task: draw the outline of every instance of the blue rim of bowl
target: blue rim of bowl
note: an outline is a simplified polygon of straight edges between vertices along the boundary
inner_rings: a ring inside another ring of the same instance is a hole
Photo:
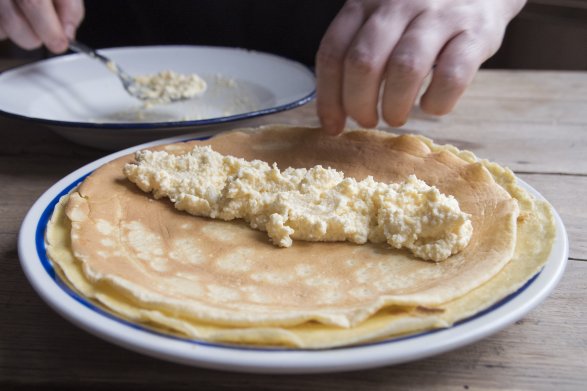
[[[90,171],[70,183],[64,188],[46,205],[37,222],[35,230],[35,247],[40,262],[44,270],[57,286],[78,303],[98,314],[129,328],[156,336],[196,345],[223,349],[259,352],[313,352],[342,350],[367,347],[367,346],[386,345],[421,337],[456,328],[486,315],[513,300],[529,287],[540,275],[543,268],[522,285],[519,289],[479,312],[469,317],[456,322],[451,326],[383,340],[338,347],[313,349],[273,347],[259,347],[209,342],[165,333],[141,324],[129,321],[103,308],[79,294],[60,279],[46,253],[45,240],[45,231],[50,218],[56,205],[62,196],[66,195],[93,172]]]
[[[194,127],[207,126],[245,120],[289,110],[302,106],[313,100],[316,96],[315,82],[314,87],[307,95],[285,104],[234,115],[197,120],[135,123],[129,122],[110,122],[106,123],[92,122],[86,122],[64,121],[39,118],[18,114],[0,109],[0,115],[10,118],[30,121],[46,125],[77,128],[94,129],[114,129],[141,130]],[[311,67],[285,57],[270,53],[256,51],[254,52],[275,57],[298,64],[312,75],[315,75]],[[35,64],[35,62],[11,67],[0,72],[0,77],[5,73],[29,66]],[[120,48],[106,48],[102,50],[117,49],[128,49],[133,47],[124,47]],[[172,45],[175,46],[191,46],[189,45]],[[226,47],[219,47],[217,48],[234,49]],[[205,46],[193,46],[196,47],[207,47]]]

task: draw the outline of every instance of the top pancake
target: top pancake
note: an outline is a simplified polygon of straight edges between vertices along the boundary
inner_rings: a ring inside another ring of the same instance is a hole
[[[290,248],[275,248],[264,234],[253,230],[242,223],[218,221],[192,216],[175,210],[169,201],[153,199],[124,178],[122,167],[133,159],[131,155],[114,161],[97,170],[82,183],[67,205],[67,214],[72,223],[71,236],[74,255],[82,263],[84,272],[93,283],[114,285],[131,300],[160,308],[166,312],[220,325],[291,325],[313,320],[326,324],[344,326],[358,324],[384,306],[395,304],[414,306],[439,306],[467,293],[495,276],[512,259],[516,238],[517,201],[511,196],[513,179],[511,172],[450,148],[436,146],[427,140],[416,136],[395,136],[383,132],[356,130],[332,138],[313,128],[273,127],[226,133],[207,140],[176,144],[160,147],[172,153],[184,153],[195,145],[209,145],[222,154],[277,163],[280,168],[295,167],[329,166],[359,180],[371,175],[378,181],[391,182],[404,181],[411,173],[457,199],[463,211],[472,215],[474,233],[469,245],[460,253],[439,264],[423,261],[384,245],[298,242]]]

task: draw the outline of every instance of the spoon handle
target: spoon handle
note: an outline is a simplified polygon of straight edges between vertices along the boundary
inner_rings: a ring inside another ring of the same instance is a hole
[[[73,51],[80,53],[82,53],[99,60],[107,64],[112,61],[98,53],[93,49],[84,44],[74,40],[70,40],[69,44],[69,48]]]
[[[133,79],[113,61],[110,59],[102,55],[95,50],[88,46],[80,42],[73,40],[69,40],[69,49],[75,52],[81,53],[89,56],[100,61],[111,71],[117,74],[126,82],[129,82]]]

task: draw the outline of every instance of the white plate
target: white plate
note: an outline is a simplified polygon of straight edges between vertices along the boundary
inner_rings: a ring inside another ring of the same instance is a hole
[[[234,48],[192,46],[148,46],[107,49],[99,51],[110,57],[132,75],[152,74],[164,70],[171,70],[180,73],[196,73],[207,81],[208,89],[202,96],[187,101],[155,106],[148,109],[142,109],[142,103],[127,94],[118,79],[102,64],[81,54],[64,55],[13,69],[0,74],[0,113],[46,124],[63,136],[77,143],[112,150],[183,133],[192,133],[197,130],[223,130],[227,124],[294,108],[310,101],[315,95],[315,79],[313,73],[304,65],[275,55]]]
[[[149,146],[180,141],[190,138],[198,138],[210,135],[199,133],[190,137],[186,136],[167,139],[138,146],[104,157],[77,170],[56,183],[39,198],[27,214],[20,230],[18,248],[22,267],[32,285],[41,297],[55,310],[73,323],[91,333],[120,346],[152,356],[176,362],[203,367],[244,372],[273,373],[313,373],[343,371],[370,368],[406,362],[434,355],[460,347],[488,336],[517,321],[548,296],[559,280],[564,270],[568,256],[568,241],[565,228],[559,216],[555,211],[556,237],[552,251],[544,268],[519,290],[484,311],[449,328],[431,331],[385,341],[349,347],[315,350],[298,350],[237,347],[168,336],[118,318],[100,309],[65,286],[56,276],[52,266],[45,254],[44,233],[47,223],[60,196],[68,192],[96,168],[115,158]],[[544,198],[534,189],[520,180],[521,185],[537,198]]]

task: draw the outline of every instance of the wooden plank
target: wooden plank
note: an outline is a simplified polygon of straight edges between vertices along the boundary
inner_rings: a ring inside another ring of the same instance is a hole
[[[382,123],[381,128],[397,133],[413,133],[425,135],[440,144],[451,143],[462,149],[468,149],[474,152],[477,156],[498,162],[517,171],[547,173],[561,173],[587,175],[587,161],[584,157],[587,146],[587,125],[569,125],[536,124],[466,120],[454,121],[448,118],[433,120],[414,118],[402,129],[391,129]],[[32,125],[19,121],[0,119],[0,126],[4,131],[6,141],[0,144],[0,155],[12,155],[19,154],[65,156],[83,156],[96,159],[108,153],[72,144],[39,125]],[[315,107],[313,103],[301,108],[269,117],[260,118],[250,122],[250,126],[277,123],[318,126],[319,124],[314,112]],[[355,126],[350,120],[349,126]]]
[[[520,174],[519,177],[540,192],[552,205],[559,214],[565,225],[568,234],[570,245],[570,257],[576,259],[587,260],[587,211],[585,197],[587,193],[587,176],[547,175],[525,174]]]
[[[361,389],[417,388],[447,390],[452,389],[509,389],[560,390],[580,389],[587,381],[587,310],[583,304],[584,282],[587,277],[587,262],[572,261],[560,285],[545,302],[519,322],[482,341],[446,354],[406,364],[364,371],[325,375],[281,376],[248,375],[213,371],[172,364],[137,354],[109,344],[78,329],[51,311],[36,295],[28,285],[20,272],[13,252],[9,251],[9,259],[0,265],[1,276],[13,276],[0,285],[0,306],[11,306],[10,317],[3,312],[0,324],[0,379],[5,382],[42,386],[51,386],[56,389],[72,384],[79,388],[93,390],[92,386],[100,385],[106,389],[110,386],[121,385],[148,390],[164,390],[172,385],[178,389],[190,389],[195,386],[202,390],[237,389],[245,384],[252,389],[294,390],[301,389],[309,390],[338,389],[342,391]],[[4,247],[0,247],[0,252],[6,254]]]
[[[463,98],[493,98],[498,100],[514,98],[531,101],[542,99],[549,101],[571,101],[575,100],[582,101],[587,101],[587,73],[580,71],[545,71],[513,70],[484,70],[478,72],[473,82],[466,92]]]
[[[507,100],[501,101],[488,92],[486,98],[463,99],[460,105],[465,106],[444,117],[432,117],[415,108],[408,123],[402,128],[391,128],[381,121],[377,127],[396,133],[413,133],[425,135],[440,144],[451,143],[462,149],[470,150],[480,157],[495,161],[516,171],[542,173],[558,173],[587,175],[587,160],[584,155],[587,150],[587,117],[584,109],[587,105],[587,101],[569,104],[564,100],[548,103],[535,102],[531,104],[524,100],[516,98],[514,106],[508,106]],[[319,126],[315,113],[315,102],[291,111],[257,120],[255,124],[281,123]],[[577,82],[580,88],[585,87],[585,94],[587,98],[587,78],[583,78]],[[529,113],[522,118],[518,115],[523,105]],[[357,127],[356,123],[350,120],[346,123],[350,127]],[[491,72],[490,79],[500,72]]]
[[[543,173],[559,173],[587,175],[587,159],[583,159],[587,146],[587,125],[562,125],[515,123],[505,122],[468,120],[464,121],[442,121],[431,123],[419,121],[409,122],[401,132],[407,131],[424,135],[432,139],[439,144],[450,143],[462,149],[472,150],[479,158],[489,159],[517,171]]]

